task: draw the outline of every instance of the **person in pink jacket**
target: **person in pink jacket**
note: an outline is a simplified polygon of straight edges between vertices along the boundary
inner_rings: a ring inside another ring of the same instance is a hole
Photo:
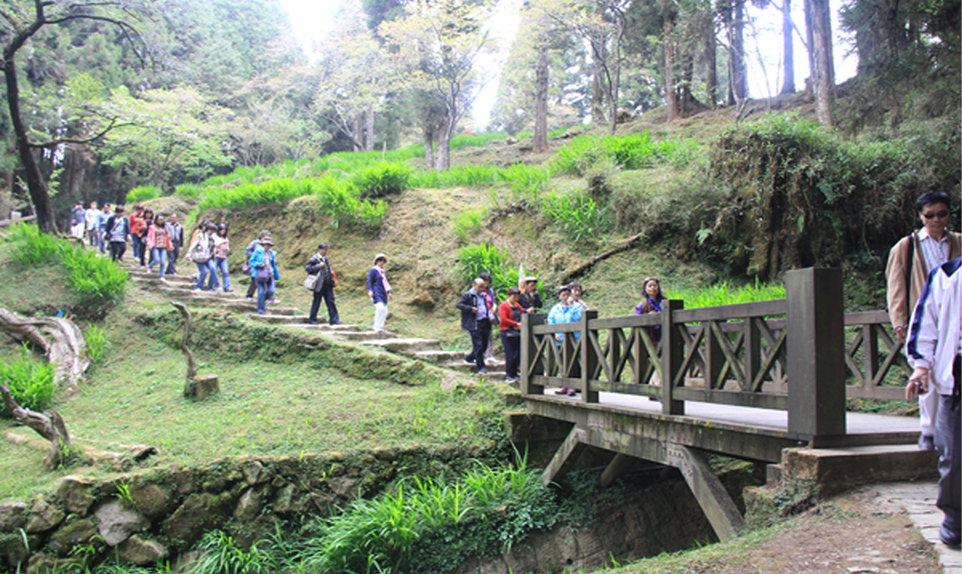
[[[167,253],[173,249],[171,239],[165,223],[165,218],[158,214],[148,228],[146,235],[146,246],[150,251],[151,255],[148,268],[152,268],[154,264],[159,264],[159,277],[161,281],[166,282],[165,278],[165,274],[167,258]]]

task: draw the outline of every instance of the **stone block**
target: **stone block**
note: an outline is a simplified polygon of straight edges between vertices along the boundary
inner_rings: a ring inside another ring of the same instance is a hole
[[[68,476],[63,479],[57,493],[57,499],[61,501],[68,513],[76,514],[81,517],[85,517],[89,509],[95,500],[94,494],[92,493],[93,483],[79,476]]]
[[[118,546],[118,556],[121,560],[143,566],[153,564],[167,557],[168,553],[167,548],[158,542],[151,540],[144,539],[137,535],[133,535]]]
[[[30,513],[30,517],[24,529],[28,533],[35,533],[44,532],[50,530],[59,524],[64,519],[65,515],[63,512],[40,496],[33,506]]]
[[[179,546],[186,547],[199,540],[205,532],[221,525],[231,510],[230,499],[209,493],[191,494],[162,524],[162,531],[172,542]]]
[[[50,551],[62,556],[67,556],[74,547],[89,544],[97,533],[97,527],[88,519],[81,519],[69,523],[58,529],[50,538],[47,543],[46,548]]]
[[[168,491],[159,485],[150,483],[138,483],[131,484],[130,489],[131,498],[135,502],[137,510],[146,517],[151,519],[155,519],[165,515],[168,511],[172,497]]]
[[[15,532],[26,524],[27,504],[20,502],[9,502],[0,505],[0,532]]]
[[[116,546],[134,534],[150,527],[150,522],[135,509],[125,507],[119,500],[111,500],[98,507],[95,514],[99,522],[99,533],[109,547]]]

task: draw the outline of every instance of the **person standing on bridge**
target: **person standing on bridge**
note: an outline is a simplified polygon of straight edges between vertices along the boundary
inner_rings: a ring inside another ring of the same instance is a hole
[[[962,256],[962,234],[947,230],[950,214],[950,196],[943,192],[928,192],[918,197],[916,206],[923,228],[903,238],[891,249],[886,268],[888,313],[895,332],[901,342],[905,342],[910,318],[929,273],[950,259]],[[939,402],[937,392],[919,393],[919,414],[921,434],[918,447],[923,450],[933,450],[934,422]],[[933,387],[930,383],[927,388]]]
[[[911,401],[915,393],[935,392],[939,399],[934,428],[934,443],[940,454],[938,469],[940,475],[936,505],[945,514],[940,530],[940,540],[949,547],[959,547],[962,542],[962,435],[962,418],[959,413],[962,385],[962,290],[962,258],[955,258],[935,269],[921,293],[911,321],[906,352],[914,367],[906,392],[906,399]]]
[[[584,308],[572,298],[571,285],[563,285],[558,290],[559,302],[552,307],[546,320],[546,324],[557,324],[572,323],[580,321]],[[578,379],[581,375],[580,365],[575,357],[575,362],[567,376]],[[578,392],[575,388],[563,387],[554,392],[559,395],[575,396]],[[554,336],[557,346],[563,346],[564,334],[557,332]],[[580,334],[574,333],[575,341],[579,340]],[[565,376],[563,364],[561,376]],[[566,362],[570,357],[564,357]]]

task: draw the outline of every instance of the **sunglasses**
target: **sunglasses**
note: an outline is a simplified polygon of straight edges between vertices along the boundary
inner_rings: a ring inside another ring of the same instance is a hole
[[[931,213],[922,213],[922,216],[926,219],[930,219],[938,217],[939,218],[944,218],[949,216],[949,211],[945,210],[942,210],[937,212]]]

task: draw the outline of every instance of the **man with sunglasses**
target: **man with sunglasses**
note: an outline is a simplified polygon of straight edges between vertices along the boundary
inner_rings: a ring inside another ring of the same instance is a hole
[[[948,230],[950,215],[949,207],[951,200],[946,192],[937,191],[924,193],[915,202],[923,227],[903,238],[891,249],[886,269],[888,313],[896,334],[901,342],[905,343],[912,312],[925,284],[930,271],[937,268],[946,262],[962,255],[962,234]],[[934,423],[937,412],[939,397],[937,392],[919,393],[919,410],[921,433],[918,446],[924,450],[933,450]],[[926,387],[932,389],[934,384]]]

